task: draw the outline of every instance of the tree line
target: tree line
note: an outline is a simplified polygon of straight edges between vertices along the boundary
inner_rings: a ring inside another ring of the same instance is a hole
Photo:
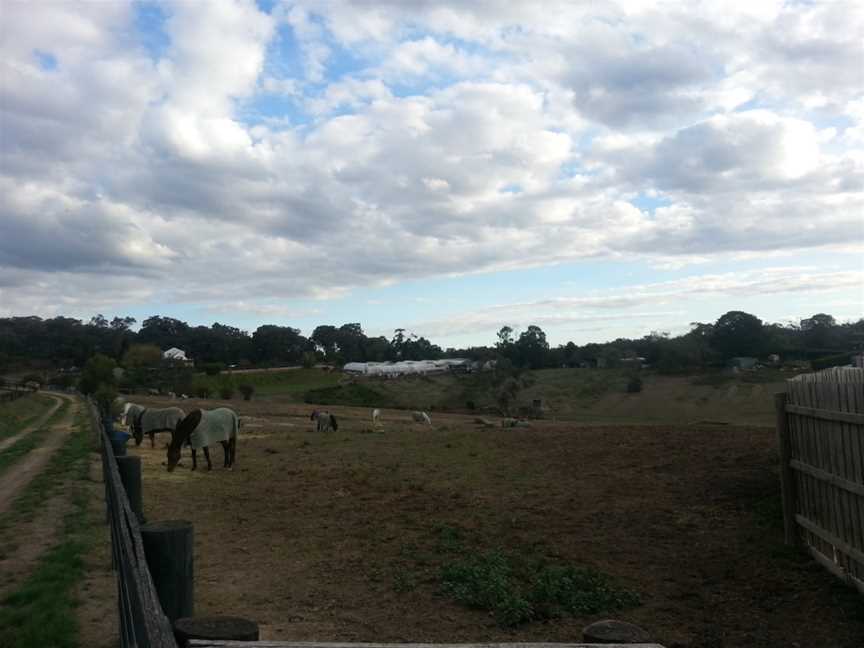
[[[852,323],[839,323],[829,314],[819,313],[796,324],[763,323],[757,316],[740,311],[729,311],[712,323],[691,323],[688,333],[674,337],[664,332],[654,332],[636,339],[619,338],[610,342],[577,345],[572,342],[551,347],[542,328],[532,325],[520,333],[505,325],[489,346],[444,349],[399,327],[390,338],[366,335],[359,323],[317,326],[308,338],[290,326],[262,325],[251,333],[228,325],[192,326],[182,320],[157,315],[147,318],[135,332],[135,318],[94,316],[88,322],[66,317],[43,319],[36,316],[0,318],[0,373],[28,367],[52,369],[80,367],[95,354],[106,356],[122,366],[146,366],[161,361],[161,351],[176,346],[194,360],[197,367],[311,365],[320,362],[339,365],[349,362],[437,359],[446,356],[479,360],[504,359],[515,367],[528,368],[599,366],[613,367],[639,358],[662,371],[682,371],[722,366],[735,356],[763,357],[775,353],[786,359],[811,360],[845,354],[864,347],[864,318]]]

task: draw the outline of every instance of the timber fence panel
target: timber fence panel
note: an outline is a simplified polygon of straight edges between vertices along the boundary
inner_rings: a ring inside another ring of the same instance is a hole
[[[121,480],[111,444],[92,401],[88,400],[91,419],[99,432],[108,519],[111,531],[112,561],[117,578],[120,642],[121,648],[177,648],[171,625],[161,608],[145,558],[138,519],[132,509]]]
[[[788,381],[788,391],[784,398],[778,394],[777,405],[784,515],[787,542],[800,542],[826,568],[864,592],[864,369],[843,367],[800,376]]]

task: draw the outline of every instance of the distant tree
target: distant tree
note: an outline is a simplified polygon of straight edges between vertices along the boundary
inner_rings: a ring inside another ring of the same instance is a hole
[[[249,401],[254,393],[255,389],[253,385],[246,383],[238,385],[238,390],[242,395],[244,400]]]
[[[324,353],[325,358],[329,361],[333,361],[338,350],[338,340],[339,336],[338,329],[332,325],[320,325],[315,328],[310,338],[311,342]]]
[[[726,358],[737,356],[757,356],[764,351],[765,340],[763,332],[762,321],[754,315],[739,311],[730,311],[720,317],[715,324],[710,340],[712,346]]]
[[[809,318],[801,320],[800,324],[800,328],[802,335],[802,341],[805,347],[816,349],[826,349],[834,347],[838,344],[839,332],[835,318],[829,314],[819,313]]]
[[[540,327],[531,324],[525,331],[521,333],[518,339],[513,345],[517,364],[521,366],[536,369],[546,366],[549,347],[545,334]]]
[[[132,344],[125,353],[122,359],[122,365],[128,369],[151,368],[158,367],[162,361],[162,352],[158,346],[147,344]]]

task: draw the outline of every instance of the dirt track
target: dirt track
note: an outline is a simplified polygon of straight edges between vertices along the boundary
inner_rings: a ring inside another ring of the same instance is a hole
[[[73,403],[61,421],[51,426],[51,432],[48,436],[46,444],[29,452],[0,477],[0,514],[5,513],[21,490],[43,469],[53,454],[64,442],[73,429],[74,419],[77,412],[77,402],[72,397],[49,394],[58,402],[34,424],[8,441],[18,440],[42,426],[56,411],[62,403],[63,398]]]
[[[57,394],[46,394],[55,401],[51,408],[40,416],[37,421],[23,429],[15,435],[4,440],[0,441],[0,452],[13,445],[28,434],[42,427],[47,420],[57,411],[66,397],[55,395]]]

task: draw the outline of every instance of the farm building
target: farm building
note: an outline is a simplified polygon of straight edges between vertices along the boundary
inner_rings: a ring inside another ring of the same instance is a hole
[[[176,347],[172,347],[162,353],[163,360],[187,364],[191,364],[192,360],[186,356],[186,352]]]
[[[344,364],[343,371],[347,373],[359,375],[392,377],[405,375],[443,373],[448,371],[469,372],[475,370],[475,363],[467,359],[455,358],[453,359],[429,360],[410,360],[394,362],[370,362],[364,363],[356,362]]]
[[[753,369],[758,362],[758,359],[753,357],[733,357],[730,361],[731,366],[738,369],[743,370]]]

